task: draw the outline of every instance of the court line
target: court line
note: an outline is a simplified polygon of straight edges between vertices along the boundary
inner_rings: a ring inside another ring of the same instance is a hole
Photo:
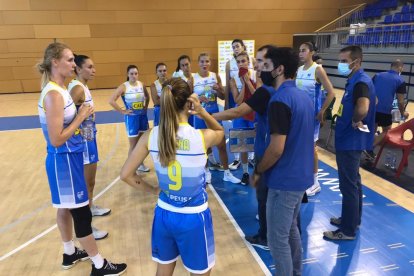
[[[54,224],[54,225],[50,227],[38,235],[11,251],[0,257],[0,262],[15,254],[31,244],[38,240],[52,231],[57,228],[57,224]],[[119,175],[106,187],[99,193],[98,194],[94,196],[93,201],[97,200],[98,199],[117,183],[120,179]],[[108,156],[103,162],[106,162],[111,159],[115,152],[119,142],[119,126],[117,126],[116,132],[115,145],[112,149]],[[42,207],[37,210],[43,210],[45,206],[42,206]],[[22,222],[23,220],[19,221]]]
[[[262,270],[264,274],[264,275],[269,276],[273,275],[271,273],[251,244],[247,242],[244,238],[244,234],[232,215],[218,194],[215,189],[212,185],[208,185],[208,186],[226,214],[245,244]]]
[[[25,221],[30,219],[42,211],[50,206],[50,202],[48,201],[33,211],[4,226],[0,227],[0,234],[1,234],[7,231],[21,223]],[[119,125],[121,124],[117,124],[116,127],[116,131],[115,142],[114,142],[111,150],[103,161],[98,162],[98,166],[97,168],[98,170],[105,166],[109,160],[111,160],[117,149],[119,144]],[[96,197],[94,197],[95,201]]]

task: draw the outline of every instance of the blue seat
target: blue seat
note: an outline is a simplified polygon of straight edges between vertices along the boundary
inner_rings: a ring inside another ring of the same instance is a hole
[[[389,43],[395,45],[399,44],[401,41],[400,42],[401,34],[399,33],[391,33],[390,35],[390,39]]]
[[[376,33],[381,33],[383,29],[382,27],[375,27],[373,32]]]
[[[401,12],[404,14],[411,12],[410,11],[410,6],[408,5],[404,5],[402,8]]]
[[[399,24],[397,23],[401,23],[402,19],[402,15],[401,13],[398,13],[394,14],[392,21],[392,23]]]
[[[355,41],[355,36],[351,35],[349,37],[348,35],[347,42],[346,40],[345,45],[353,45]]]
[[[401,29],[404,31],[411,31],[411,25],[406,24],[408,25],[403,25]]]
[[[355,41],[355,43],[353,44],[358,45],[362,45],[363,43],[363,35],[357,35]]]
[[[402,22],[408,23],[406,22],[411,22],[411,14],[409,13],[405,13],[404,15],[403,13]]]
[[[374,33],[373,36],[371,43],[374,46],[378,46],[381,44],[380,37],[381,39],[381,34],[379,33]]]
[[[391,26],[385,26],[383,29],[384,33],[388,33],[391,32]]]
[[[369,34],[365,34],[367,35],[363,35],[362,38],[362,45],[370,46],[369,45],[371,44],[371,40],[372,36]]]
[[[412,36],[411,32],[405,32],[401,35],[400,42],[406,46],[410,46],[408,45],[412,43]]]
[[[410,8],[410,12],[413,13],[414,13],[414,4],[412,4]]]
[[[401,25],[397,25],[399,26],[392,26],[392,31],[396,32],[394,31],[400,31],[401,29]]]
[[[372,33],[374,30],[374,28],[370,27],[369,26],[366,30],[366,33]]]
[[[385,16],[383,23],[386,24],[392,23],[392,19],[393,19],[392,15],[389,15]]]

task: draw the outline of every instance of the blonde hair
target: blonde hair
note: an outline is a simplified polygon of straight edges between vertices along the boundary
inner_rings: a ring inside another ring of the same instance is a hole
[[[66,45],[62,43],[56,42],[54,43],[49,44],[45,50],[43,60],[36,65],[38,71],[42,74],[41,83],[41,89],[43,89],[47,84],[50,80],[52,61],[54,59],[60,59],[62,56],[63,51],[66,49],[71,49]]]
[[[240,56],[245,56],[250,63],[250,58],[247,52],[245,51],[243,51],[241,52],[234,57],[236,58]]]
[[[210,60],[210,55],[209,54],[204,52],[205,53],[200,53],[198,57],[198,61],[200,61],[201,57],[208,57]]]
[[[177,142],[176,134],[179,126],[179,113],[184,109],[188,99],[191,94],[191,90],[188,84],[180,78],[173,78],[163,83],[163,88],[160,100],[160,119],[158,137],[158,144],[159,152],[158,154],[160,162],[163,167],[167,167],[173,160],[174,162],[176,156]]]

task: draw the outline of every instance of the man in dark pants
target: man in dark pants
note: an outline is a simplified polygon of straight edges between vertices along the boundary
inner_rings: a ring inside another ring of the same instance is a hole
[[[297,222],[301,203],[304,193],[314,182],[313,173],[314,163],[314,110],[312,102],[308,95],[296,87],[294,79],[299,61],[298,55],[291,48],[284,47],[275,49],[270,49],[265,56],[263,69],[261,73],[262,83],[272,87],[273,92],[268,107],[268,133],[267,137],[268,145],[261,161],[255,169],[253,184],[259,179],[264,180],[268,188],[267,209],[268,243],[276,268],[275,275],[301,275],[302,269],[302,252],[301,239]]]
[[[241,117],[255,111],[257,122],[256,126],[255,153],[256,164],[260,161],[266,148],[265,139],[267,131],[267,106],[271,97],[269,90],[266,86],[260,86],[247,101],[236,107],[225,111],[213,114],[213,117],[218,120],[228,120]],[[259,230],[257,234],[252,236],[246,236],[246,240],[250,242],[253,245],[269,251],[267,244],[267,232],[266,209],[266,204],[268,188],[262,180],[256,187],[256,194],[258,202]],[[264,56],[268,50],[277,47],[270,45],[265,45],[258,49],[256,56],[256,64],[255,68],[259,76],[262,69]]]
[[[375,137],[374,147],[380,144],[388,130],[390,130],[393,121],[392,114],[394,98],[397,97],[398,108],[402,117],[408,118],[409,114],[405,110],[405,104],[404,100],[406,93],[406,84],[404,80],[400,75],[403,70],[404,64],[401,60],[398,59],[391,63],[391,69],[385,72],[382,72],[375,75],[372,80],[374,85],[376,94],[378,101],[376,108],[375,123],[376,123],[375,132],[379,125],[382,129],[382,134]],[[364,153],[372,162],[376,157],[373,151],[364,151]]]
[[[375,124],[376,101],[375,88],[370,77],[360,68],[363,56],[360,46],[349,46],[341,49],[339,56],[338,73],[348,78],[345,88],[344,95],[338,112],[335,133],[336,158],[338,169],[339,183],[339,187],[342,194],[342,212],[341,217],[334,217],[330,219],[330,223],[339,227],[334,231],[327,231],[323,233],[324,238],[331,240],[354,240],[356,237],[357,229],[361,223],[362,209],[362,192],[361,177],[359,173],[359,168],[362,151],[367,150],[372,150],[374,140]]]

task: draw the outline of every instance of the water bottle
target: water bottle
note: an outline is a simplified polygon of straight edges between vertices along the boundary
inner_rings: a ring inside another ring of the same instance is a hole
[[[399,123],[401,121],[402,117],[399,109],[393,109],[391,112],[392,117],[392,121],[395,122]]]
[[[383,164],[387,167],[390,167],[391,163],[391,151],[388,150],[386,153],[385,159],[385,163]]]
[[[394,170],[395,168],[396,170],[396,153],[393,153],[391,159],[391,161],[390,168]]]
[[[85,141],[92,141],[94,138],[94,123],[92,115],[85,119],[81,126],[82,132],[82,137],[83,137]]]

